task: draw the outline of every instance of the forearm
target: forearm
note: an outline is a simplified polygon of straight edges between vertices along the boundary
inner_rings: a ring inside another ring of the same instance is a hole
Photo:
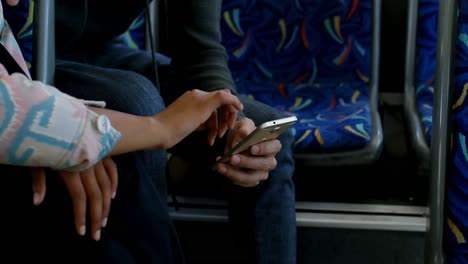
[[[110,155],[116,155],[134,151],[150,149],[165,149],[165,129],[163,129],[162,124],[155,118],[151,116],[138,116],[102,108],[88,107],[94,112],[100,115],[106,115],[115,129],[120,132],[121,137],[112,150],[111,150]]]
[[[21,166],[36,166],[70,170],[82,170],[92,165],[108,154],[120,136],[116,130],[110,127],[105,131],[98,131],[96,125],[100,117],[95,113],[86,108],[82,101],[62,93],[53,87],[45,85],[43,83],[31,81],[21,74],[8,75],[4,67],[0,64],[0,90],[4,103],[0,103],[0,112],[3,117],[3,124],[0,133],[0,163]]]
[[[3,15],[0,19],[1,44],[7,50],[22,70],[8,69],[14,72],[24,72],[27,76],[18,73],[10,74],[1,63],[7,63],[6,57],[1,59],[0,66],[0,124],[0,164],[6,164],[20,166],[46,167],[61,170],[80,171],[93,165],[108,154],[120,137],[120,133],[110,126],[105,130],[99,130],[96,125],[102,118],[86,107],[86,102],[63,93],[53,87],[37,81],[31,81],[27,67],[17,43]],[[0,3],[0,14],[3,14],[2,5]]]

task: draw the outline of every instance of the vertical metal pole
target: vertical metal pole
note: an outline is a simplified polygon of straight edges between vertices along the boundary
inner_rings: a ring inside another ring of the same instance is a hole
[[[371,107],[373,111],[378,109],[378,96],[379,74],[381,39],[381,24],[382,0],[373,0],[372,3],[372,19],[371,34],[372,42],[371,53],[372,51],[371,60],[371,72],[370,97]]]
[[[408,124],[408,128],[411,132],[411,144],[418,158],[422,162],[418,166],[418,174],[421,171],[429,171],[430,155],[429,142],[426,142],[425,136],[418,111],[416,108],[415,77],[416,72],[415,70],[417,51],[417,37],[418,29],[419,7],[419,0],[409,0],[408,3],[407,28],[406,41],[405,68],[404,105],[404,109]]]
[[[431,170],[430,189],[429,212],[429,227],[426,241],[425,256],[425,263],[435,264],[444,263],[443,244],[444,219],[445,215],[444,207],[445,195],[445,179],[448,167],[447,164],[450,150],[451,112],[453,88],[455,47],[456,39],[457,5],[457,0],[444,0],[439,2],[438,31],[438,38],[436,58],[436,68],[435,83],[433,117],[433,126],[431,146]]]
[[[34,80],[38,80],[48,84],[53,84],[54,80],[55,64],[55,0],[31,0],[34,2],[33,47],[32,76]]]
[[[153,42],[154,48],[153,46],[154,51],[158,51],[158,42],[159,25],[158,21],[159,17],[159,1],[157,0],[153,0],[150,4],[149,9],[150,21],[145,21],[146,28],[145,41],[145,46],[148,51],[151,51],[151,43],[149,38],[150,34],[148,34],[148,33],[150,29],[152,30]],[[151,27],[149,26],[149,22],[152,22]]]
[[[408,87],[414,87],[415,64],[416,50],[417,27],[418,21],[418,0],[408,0],[408,11],[406,43],[405,72],[405,89],[411,90],[411,98],[407,98],[412,101],[414,100],[414,90]]]

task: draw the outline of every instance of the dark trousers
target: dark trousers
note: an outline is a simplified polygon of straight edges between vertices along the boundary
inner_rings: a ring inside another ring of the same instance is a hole
[[[11,216],[1,222],[10,229],[4,231],[5,250],[1,252],[3,257],[12,253],[12,257],[20,263],[22,258],[30,258],[39,263],[180,263],[182,258],[173,224],[168,214],[167,197],[164,186],[166,158],[166,151],[141,151],[113,157],[118,168],[119,178],[119,185],[116,197],[112,202],[108,225],[102,229],[100,242],[95,242],[89,237],[90,229],[85,237],[79,237],[75,232],[71,200],[60,178],[50,170],[47,176],[47,191],[44,203],[36,208],[32,206],[31,181],[27,169],[23,169],[5,166],[3,175],[6,182],[2,204],[6,204],[5,215]],[[107,69],[79,63],[58,61],[57,65],[55,85],[65,92],[80,98],[106,100],[108,108],[140,115],[148,115],[158,113],[164,109],[164,104],[150,81],[136,73]]]
[[[87,260],[82,263],[174,263],[182,261],[176,234],[168,214],[166,185],[165,181],[166,155],[165,151],[142,151],[119,156],[114,158],[119,170],[119,187],[116,198],[112,204],[108,226],[103,229],[101,242],[94,242],[87,238],[79,238],[75,233],[72,215],[71,203],[60,179],[51,177],[45,204],[38,208],[33,208],[31,204],[30,183],[23,181],[23,195],[28,197],[22,204],[28,214],[28,220],[35,223],[28,226],[28,231],[39,240],[48,237],[52,242],[42,243],[38,254],[50,256],[63,252],[67,257],[63,260]],[[97,52],[84,53],[73,59],[59,60],[57,66],[55,86],[64,92],[79,98],[106,101],[108,108],[138,115],[152,115],[164,110],[164,102],[169,102],[182,92],[171,80],[169,72],[162,71],[160,78],[161,87],[155,88],[151,56],[149,52],[130,49],[122,45],[115,44]],[[200,181],[215,181],[224,191],[229,202],[229,214],[232,225],[240,241],[258,263],[296,263],[296,228],[294,203],[295,197],[293,179],[294,164],[292,153],[293,136],[289,133],[284,133],[280,138],[283,148],[277,156],[278,164],[277,168],[270,172],[270,178],[255,188],[241,188],[222,180],[222,177],[199,176],[204,174],[195,172],[191,177],[199,177]],[[201,168],[208,168],[210,163],[222,147],[208,148],[205,135],[196,133],[182,142],[171,151]],[[279,112],[270,107],[255,101],[242,97],[245,115],[253,120],[257,124],[282,116]]]

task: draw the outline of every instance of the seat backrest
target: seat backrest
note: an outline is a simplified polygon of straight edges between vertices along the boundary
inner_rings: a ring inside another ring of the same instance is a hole
[[[289,114],[296,115],[301,120],[291,129],[296,138],[295,149],[296,153],[335,153],[361,149],[371,146],[372,157],[376,157],[382,139],[377,107],[378,54],[378,45],[380,13],[380,1],[372,0],[259,0],[255,1],[235,0],[224,0],[221,25],[222,41],[229,57],[229,67],[239,91]]]
[[[31,71],[31,65],[33,57],[33,21],[34,5],[34,1],[26,0],[20,0],[17,6],[13,7],[3,3],[4,15],[6,20],[9,24],[13,33],[15,36],[24,58],[30,71]]]
[[[414,84],[416,89],[415,93],[416,105],[422,124],[427,144],[430,146],[432,130],[432,119],[434,92],[434,82],[436,59],[438,11],[439,0],[419,0],[417,32],[416,49],[415,74]]]
[[[48,84],[53,84],[54,80],[55,66],[55,26],[54,22],[55,12],[55,0],[20,0],[17,6],[12,7],[6,4],[3,5],[5,18],[15,36],[17,42],[33,79],[41,81]]]
[[[446,233],[445,240],[447,263],[466,263],[468,260],[467,246],[468,232],[468,197],[467,193],[468,189],[468,144],[467,140],[468,134],[468,124],[467,120],[468,112],[468,102],[467,98],[468,84],[468,2],[459,0],[459,11],[456,35],[455,67],[453,105],[451,105],[452,111],[452,151],[453,155],[448,156],[450,163],[450,167],[447,179],[446,213],[445,226]]]
[[[134,20],[127,31],[124,35],[124,40],[127,46],[137,49],[145,49],[146,47],[146,38],[145,15],[141,14],[138,18]]]
[[[234,0],[224,0],[223,5],[223,10],[221,26],[223,41],[229,56],[229,65],[234,77],[252,81],[291,84],[298,86],[305,84],[336,83],[353,81],[368,82],[370,73],[371,43],[371,0],[346,0],[342,1],[334,0],[323,1],[315,0],[260,0],[256,1]]]
[[[6,19],[10,25],[19,45],[30,71],[33,58],[33,25],[34,1],[30,0],[20,0],[18,5],[13,7],[5,4],[4,6],[4,13]],[[143,49],[149,48],[147,44],[145,12],[138,16],[129,27],[128,31],[123,34],[123,39],[128,46],[132,48]],[[150,6],[152,12],[155,12],[156,5],[152,4]],[[156,28],[154,24],[152,28]],[[155,18],[153,18],[154,22]]]

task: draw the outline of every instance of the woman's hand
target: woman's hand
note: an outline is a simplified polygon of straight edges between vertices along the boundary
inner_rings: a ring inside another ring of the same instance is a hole
[[[100,115],[106,115],[110,120],[113,127],[121,133],[121,137],[112,150],[109,155],[113,156],[134,151],[152,149],[169,149],[193,132],[202,129],[208,129],[208,143],[212,144],[217,135],[223,135],[226,130],[225,126],[233,129],[238,112],[242,110],[243,106],[238,98],[225,90],[210,92],[206,92],[199,90],[193,90],[185,93],[172,103],[163,111],[152,116],[138,116],[121,112],[105,109],[90,107],[91,110]],[[220,120],[218,120],[218,110],[219,114]]]
[[[6,0],[7,4],[11,6],[15,6],[18,5],[19,1],[20,0]]]
[[[75,226],[78,233],[83,236],[86,232],[86,207],[89,206],[91,232],[92,238],[96,241],[100,239],[101,229],[106,226],[111,204],[111,199],[115,198],[117,189],[118,177],[117,169],[115,164],[111,158],[105,158],[89,169],[79,172],[58,171],[71,197],[75,219]],[[41,168],[35,168],[32,170],[33,182],[33,204],[38,205],[43,201],[46,191],[45,171]]]
[[[244,109],[239,99],[226,90],[222,90],[211,92],[207,92],[196,89],[185,93],[176,100],[162,112],[152,117],[162,124],[166,132],[166,140],[164,148],[170,148],[194,131],[198,129],[208,129],[208,143],[212,145],[217,135],[223,135],[228,127],[233,129],[238,112]]]
[[[224,105],[215,110],[211,116],[205,124],[205,127],[208,131],[208,142],[211,147],[214,144],[216,137],[222,138],[228,129],[232,129],[235,125],[238,113],[231,105]],[[220,91],[230,94],[232,93],[228,88]]]

